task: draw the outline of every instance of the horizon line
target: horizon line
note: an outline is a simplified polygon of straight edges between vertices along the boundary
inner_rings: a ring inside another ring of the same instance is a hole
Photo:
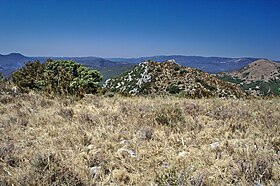
[[[141,58],[158,57],[164,57],[173,56],[190,57],[196,57],[213,58],[217,57],[220,58],[248,58],[265,59],[274,61],[278,61],[278,59],[273,59],[262,57],[243,56],[242,57],[224,56],[213,56],[195,55],[177,54],[163,54],[146,56],[132,57],[111,57],[95,56],[91,55],[79,56],[40,56],[36,55],[36,56],[29,55],[25,55],[19,52],[11,52],[6,54],[0,53],[0,55],[5,56],[11,55],[14,54],[18,54],[23,56],[26,57],[37,58],[35,57],[48,58],[87,58],[91,57],[107,59],[134,59]]]

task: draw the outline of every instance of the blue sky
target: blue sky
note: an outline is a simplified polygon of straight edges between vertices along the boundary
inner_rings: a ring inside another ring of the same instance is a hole
[[[280,60],[280,0],[274,0],[74,0],[0,0],[0,54],[6,54],[12,52],[18,52],[28,56],[89,56],[112,57],[132,57],[175,54],[188,55],[243,57],[259,57]]]

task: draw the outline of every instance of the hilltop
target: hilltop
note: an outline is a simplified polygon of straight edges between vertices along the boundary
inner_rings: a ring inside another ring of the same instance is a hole
[[[257,60],[249,64],[243,68],[237,71],[235,71],[228,73],[223,73],[218,75],[221,79],[234,83],[238,84],[244,90],[251,93],[251,94],[255,94],[264,96],[269,95],[279,95],[280,89],[280,63],[262,59],[263,60]]]
[[[280,77],[280,63],[273,62],[268,60],[258,60],[253,62],[241,69],[240,70],[229,73],[227,73],[235,78],[236,78],[240,79],[246,83],[255,82],[261,80],[267,82],[273,80],[278,80]]]
[[[193,68],[185,67],[176,63],[174,60],[168,60],[164,62],[146,61],[137,65],[134,69],[119,76],[108,80],[104,83],[104,87],[116,92],[120,92],[132,94],[175,94],[179,93],[184,96],[189,97],[195,98],[200,97],[231,97],[236,98],[244,96],[244,93],[236,86],[230,83],[225,82],[219,79],[214,76],[199,70]]]

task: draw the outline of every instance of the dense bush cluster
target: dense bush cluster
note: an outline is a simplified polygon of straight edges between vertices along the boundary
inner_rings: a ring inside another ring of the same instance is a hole
[[[44,63],[40,63],[39,61],[30,62],[26,63],[24,67],[13,73],[12,78],[14,83],[21,89],[25,91],[34,90],[39,91],[37,90],[43,91],[50,95],[76,95],[80,96],[86,93],[96,93],[97,89],[102,78],[98,71],[94,70],[90,70],[82,65],[72,61],[56,60],[48,60]]]

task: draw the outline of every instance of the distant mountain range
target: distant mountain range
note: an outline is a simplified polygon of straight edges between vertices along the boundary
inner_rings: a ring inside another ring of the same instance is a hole
[[[198,69],[209,73],[213,73],[226,72],[238,70],[242,68],[252,62],[259,59],[257,58],[236,58],[214,57],[188,56],[177,55],[163,56],[157,56],[134,58],[111,58],[89,57],[28,57],[18,53],[12,53],[7,55],[0,55],[0,71],[6,76],[10,75],[14,71],[19,68],[23,66],[25,62],[30,61],[38,60],[43,62],[47,59],[57,59],[72,60],[82,64],[91,68],[99,70],[104,77],[104,81],[105,80],[111,77],[116,76],[124,72],[132,69],[133,67],[142,62],[148,60],[158,61],[161,62],[173,59],[179,64],[185,66]]]
[[[174,60],[179,64],[185,66],[198,69],[209,73],[215,73],[232,71],[237,70],[245,66],[254,61],[258,60],[260,58],[237,58],[215,57],[211,57],[193,56],[171,55],[169,56],[153,56],[149,57],[131,58],[106,58],[109,60],[117,62],[125,62],[137,64],[147,60],[151,60],[161,62],[173,59]]]
[[[104,80],[108,79],[108,78],[119,74],[134,67],[136,65],[125,62],[116,62],[101,58],[97,57],[28,57],[18,53],[13,53],[6,55],[1,55],[0,53],[0,72],[2,72],[4,76],[9,76],[13,72],[23,66],[25,62],[39,60],[40,62],[44,62],[48,59],[61,60],[72,60],[82,64],[90,68],[99,70],[104,77]]]

